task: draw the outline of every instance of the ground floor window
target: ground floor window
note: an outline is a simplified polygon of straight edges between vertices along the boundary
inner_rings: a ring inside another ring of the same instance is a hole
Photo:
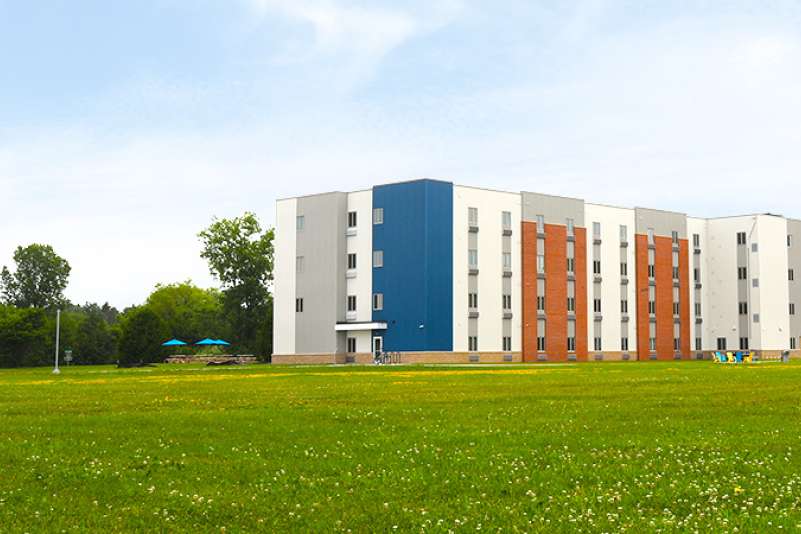
[[[477,336],[469,336],[468,339],[468,350],[471,351],[478,351]]]
[[[722,338],[721,337],[717,338],[717,350],[721,351],[725,351],[726,349],[726,338]]]
[[[356,351],[356,338],[349,337],[348,339],[347,337],[347,352],[350,353],[355,353]]]
[[[511,351],[511,337],[507,336],[504,336],[502,341],[503,351]]]

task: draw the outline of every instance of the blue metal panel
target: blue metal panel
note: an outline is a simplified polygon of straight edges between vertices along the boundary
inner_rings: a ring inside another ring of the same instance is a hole
[[[453,347],[452,333],[453,315],[453,221],[453,192],[451,183],[429,180],[408,182],[375,187],[373,191],[373,207],[384,209],[384,223],[373,227],[373,250],[384,250],[384,267],[373,269],[373,292],[384,294],[384,310],[373,312],[373,321],[385,321],[388,326],[383,334],[385,351],[451,351]]]

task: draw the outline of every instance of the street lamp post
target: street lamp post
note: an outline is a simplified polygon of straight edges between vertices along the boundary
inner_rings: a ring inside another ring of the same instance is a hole
[[[55,366],[52,374],[60,374],[59,363],[59,351],[60,329],[60,308],[58,311],[57,309],[56,324],[55,352]]]

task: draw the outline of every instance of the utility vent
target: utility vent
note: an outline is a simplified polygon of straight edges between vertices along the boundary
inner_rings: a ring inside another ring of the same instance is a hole
[[[704,357],[703,353],[697,353],[696,355],[696,359],[699,360],[703,360],[704,358]]]
[[[473,363],[475,363],[479,362],[479,355],[477,354],[473,354],[469,355],[469,361]]]
[[[506,354],[503,356],[503,360],[506,362],[512,362],[513,360],[513,356],[510,354]]]
[[[674,356],[674,360],[681,360],[681,354],[675,354]]]
[[[602,361],[603,359],[603,354],[595,354],[594,357],[595,360],[598,361]]]
[[[539,354],[537,357],[538,361],[547,361],[547,356],[543,354]]]
[[[657,360],[657,355],[655,354],[650,354],[649,357],[650,360]]]
[[[348,363],[355,363],[355,356],[351,355],[346,355],[345,362]]]
[[[568,357],[568,361],[576,361],[576,355],[574,354],[569,354]]]
[[[628,354],[624,354],[623,353],[622,358],[624,361],[628,361],[630,359],[630,355]]]

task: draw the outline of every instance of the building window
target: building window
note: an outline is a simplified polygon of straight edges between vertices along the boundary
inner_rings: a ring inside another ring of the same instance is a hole
[[[595,298],[593,302],[594,306],[594,312],[597,313],[601,313],[601,299],[597,298]]]
[[[601,264],[600,260],[593,260],[593,274],[598,275],[602,274],[601,273]]]
[[[656,311],[655,304],[655,290],[654,286],[649,286],[648,291],[648,308],[649,314],[654,315]]]
[[[717,350],[719,351],[723,351],[727,350],[726,344],[726,338],[722,337],[718,337],[720,338],[717,338]]]
[[[570,218],[567,218],[566,221],[567,235],[569,236],[573,236],[575,228],[574,223],[574,219]]]
[[[650,337],[649,340],[649,351],[653,352],[654,351],[656,350],[656,340],[654,337]]]
[[[700,235],[698,234],[693,234],[693,245],[696,249],[700,248]]]
[[[478,294],[474,292],[470,292],[469,294],[468,292],[468,304],[469,308],[478,308]]]
[[[567,300],[567,310],[572,312],[575,311],[575,298],[573,297],[568,297]]]
[[[760,321],[760,315],[757,313],[753,315],[753,322],[755,323],[759,323]]]
[[[347,340],[347,352],[352,354],[357,352],[356,351],[356,338],[348,337]]]
[[[737,244],[740,245],[745,245],[746,243],[746,233],[744,232],[738,232],[737,235]]]
[[[797,342],[796,338],[791,338],[790,341],[790,349],[792,350],[796,350],[797,348]]]
[[[303,273],[305,270],[305,260],[304,256],[300,256],[296,257],[296,272],[299,273]]]
[[[679,280],[679,267],[674,267],[673,266],[672,271],[673,280]]]
[[[788,280],[790,281],[794,281],[794,269],[789,269],[788,272]]]
[[[567,272],[571,274],[575,272],[575,259],[570,257],[569,256],[566,260],[567,268]]]
[[[468,252],[468,259],[469,267],[472,268],[477,268],[478,266],[478,253],[477,249],[469,249]]]
[[[468,350],[472,352],[477,351],[478,349],[477,336],[468,336]]]
[[[508,272],[512,270],[512,260],[511,253],[503,253],[502,257],[503,265],[503,269]]]
[[[752,287],[755,288],[759,288],[759,280],[758,278],[754,278],[752,281]]]
[[[680,314],[680,305],[678,302],[674,302],[673,305],[673,315],[675,316],[679,316]]]
[[[540,312],[544,312],[545,308],[545,297],[543,296],[539,296],[538,294],[537,299],[537,311]]]
[[[628,313],[628,301],[624,299],[625,300],[621,300],[621,313],[626,314]]]
[[[504,336],[502,340],[503,351],[510,351],[512,350],[511,345],[511,337],[507,336]]]
[[[739,267],[737,268],[738,272],[738,280],[746,280],[747,278],[747,268],[745,267]]]
[[[303,298],[296,298],[296,312],[298,313],[302,313],[304,308],[304,302]]]
[[[790,303],[789,306],[789,314],[791,315],[795,315],[795,303]]]
[[[600,222],[593,222],[593,237],[599,239],[601,236],[601,226]]]
[[[478,209],[474,207],[469,207],[468,210],[468,221],[470,226],[478,226]]]
[[[502,214],[502,224],[504,229],[511,229],[512,225],[512,221],[511,212],[507,211],[503,211]]]
[[[545,340],[545,336],[538,336],[537,339],[537,351],[542,352],[546,350]]]
[[[680,351],[680,338],[674,338],[674,351]]]
[[[656,278],[655,277],[655,267],[653,264],[649,264],[648,267],[648,277],[652,279]]]
[[[567,340],[567,350],[570,352],[575,352],[576,348],[575,349],[576,346],[575,337],[568,337]]]
[[[602,349],[602,338],[600,337],[595,337],[594,340],[594,350],[597,351],[601,351]]]
[[[652,228],[648,228],[647,231],[647,244],[650,245],[654,245],[655,243],[655,238],[654,229]]]
[[[621,262],[620,265],[620,272],[621,276],[627,276],[627,263],[625,262]]]
[[[672,243],[674,244],[678,244],[679,242],[679,235],[677,231],[672,231],[671,233]]]
[[[749,348],[749,339],[746,337],[741,337],[739,340],[739,349],[742,350],[748,350]]]
[[[787,246],[790,247],[792,246],[792,235],[787,234]]]
[[[738,305],[738,311],[739,315],[747,315],[748,313],[748,303],[746,302],[739,302]]]
[[[545,229],[544,215],[536,215],[537,232],[544,233]]]
[[[695,316],[698,317],[702,316],[701,315],[701,303],[696,302],[694,305]]]
[[[698,283],[700,279],[700,269],[698,268],[694,268],[693,273],[693,278],[694,282]]]
[[[354,295],[349,295],[347,298],[347,311],[350,312],[355,312],[356,310],[356,296]]]
[[[752,243],[751,249],[752,253],[757,253],[758,251],[758,244],[756,243]]]
[[[349,212],[348,213],[348,227],[351,228],[355,228],[357,225],[357,212],[353,211]]]
[[[625,352],[629,350],[629,339],[626,337],[622,337],[621,340],[621,350]]]
[[[512,296],[509,294],[502,296],[502,301],[503,309],[506,310],[511,310],[512,306]]]
[[[383,250],[374,250],[373,253],[373,268],[380,268],[384,266],[384,259]]]
[[[625,244],[628,240],[627,235],[627,226],[625,225],[620,225],[619,229],[620,231],[620,241]]]
[[[348,269],[356,269],[357,264],[356,259],[356,254],[354,253],[350,253],[347,255],[348,261]]]
[[[297,231],[301,231],[304,229],[305,225],[305,216],[301,215],[300,215],[296,217],[296,227]]]
[[[383,224],[384,222],[384,209],[382,208],[374,208],[373,211],[373,224],[376,225]]]
[[[696,337],[695,340],[695,350],[697,351],[701,351],[702,349],[702,338],[700,337]]]
[[[383,310],[384,304],[384,297],[383,293],[373,293],[373,311],[379,311]]]

